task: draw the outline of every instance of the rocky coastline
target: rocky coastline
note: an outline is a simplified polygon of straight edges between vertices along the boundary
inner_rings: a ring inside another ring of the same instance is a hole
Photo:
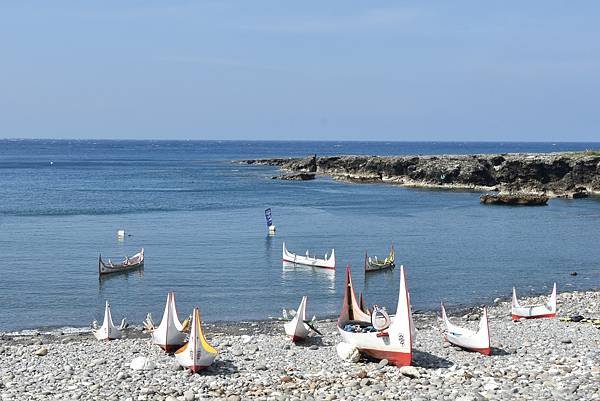
[[[488,306],[493,352],[489,357],[460,350],[443,341],[440,322],[434,314],[415,314],[415,324],[418,330],[413,352],[413,368],[402,369],[377,361],[362,359],[355,363],[340,360],[335,350],[340,338],[333,319],[320,320],[317,326],[323,335],[313,335],[306,343],[295,345],[283,334],[282,322],[272,321],[231,324],[205,324],[205,331],[209,341],[220,351],[212,367],[194,376],[176,364],[174,358],[150,343],[149,336],[137,328],[128,329],[127,338],[108,342],[97,342],[90,333],[40,335],[0,335],[0,397],[1,401],[26,400],[97,400],[159,401],[220,400],[230,401],[251,400],[453,400],[469,401],[493,399],[532,400],[600,400],[600,330],[594,324],[560,320],[560,318],[577,314],[600,320],[600,291],[561,292],[558,297],[558,318],[514,322],[510,320],[509,302],[499,300]],[[474,328],[479,317],[479,310],[456,314],[452,319],[457,324]],[[136,370],[130,363],[137,357],[147,358],[143,370]],[[523,303],[542,303],[547,296],[529,298]]]
[[[579,198],[591,195],[600,195],[600,154],[596,152],[573,152],[571,153],[520,153],[510,154],[406,156],[313,156],[305,158],[283,158],[243,160],[239,163],[277,166],[285,172],[298,173],[314,173],[329,176],[336,180],[364,183],[388,183],[411,187],[458,189],[484,191],[497,191],[501,193],[535,195],[543,195],[553,198]]]

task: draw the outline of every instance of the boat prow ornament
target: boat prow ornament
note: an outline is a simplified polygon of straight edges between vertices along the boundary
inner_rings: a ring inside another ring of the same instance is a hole
[[[373,305],[373,311],[371,315],[371,321],[373,328],[374,328],[383,335],[381,332],[389,327],[391,323],[391,320],[385,308],[378,305]]]

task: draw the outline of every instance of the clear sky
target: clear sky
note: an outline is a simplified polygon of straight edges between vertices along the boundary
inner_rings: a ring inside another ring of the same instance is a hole
[[[255,139],[585,141],[600,140],[600,1],[372,1],[168,1],[7,1],[0,2],[0,138],[124,138]]]

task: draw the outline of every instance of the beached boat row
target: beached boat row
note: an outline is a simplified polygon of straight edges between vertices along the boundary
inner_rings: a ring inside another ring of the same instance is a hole
[[[343,341],[349,346],[342,349],[354,349],[374,359],[384,359],[397,366],[406,366],[412,363],[412,348],[417,334],[413,321],[409,293],[406,280],[405,268],[400,266],[400,285],[395,314],[389,315],[385,308],[375,305],[370,309],[366,309],[361,297],[358,302],[354,288],[350,268],[347,266],[342,308],[336,324]],[[482,315],[476,331],[458,326],[450,322],[442,302],[441,307],[441,315],[445,340],[459,348],[488,355],[492,354],[487,308],[483,308]],[[511,309],[512,320],[551,317],[556,316],[556,284],[554,284],[548,303],[541,305],[521,306],[518,301],[514,287]],[[294,317],[291,321],[284,324],[285,333],[295,342],[306,339],[310,332],[306,322],[306,313],[307,297],[304,296]]]
[[[397,366],[409,366],[412,362],[413,346],[416,336],[416,331],[413,321],[410,296],[404,267],[400,265],[400,284],[395,313],[390,315],[384,307],[375,304],[371,309],[366,308],[361,294],[360,300],[356,297],[350,267],[346,268],[343,304],[336,324],[345,347],[375,359],[385,359],[390,363]],[[171,291],[168,295],[160,325],[155,326],[149,313],[144,324],[145,330],[151,334],[152,342],[168,353],[173,353],[179,364],[195,372],[210,366],[219,352],[209,344],[202,331],[199,307],[194,308],[191,317],[183,322],[179,321],[175,301],[175,294]],[[445,341],[466,350],[491,355],[492,351],[487,311],[484,307],[477,331],[455,325],[450,321],[442,303],[441,314]],[[556,316],[556,285],[555,283],[548,302],[541,305],[523,306],[519,303],[514,287],[511,308],[511,319],[552,317]],[[292,319],[284,324],[284,330],[293,342],[305,340],[312,331],[321,334],[306,317],[308,297],[304,295]],[[122,338],[121,332],[126,326],[124,319],[120,327],[116,327],[113,322],[109,303],[106,302],[102,327],[94,327],[93,334],[99,340],[112,340]]]
[[[169,292],[161,322],[156,328],[149,314],[144,324],[146,330],[151,334],[152,342],[168,353],[174,353],[175,358],[179,364],[195,373],[210,366],[218,354],[217,350],[209,344],[204,335],[201,325],[200,311],[198,307],[194,308],[191,317],[191,323],[189,319],[182,323],[178,317],[175,302],[175,293]],[[113,324],[109,303],[106,302],[103,326],[93,330],[94,336],[99,340],[109,341],[121,338],[121,331],[124,327],[118,328]]]

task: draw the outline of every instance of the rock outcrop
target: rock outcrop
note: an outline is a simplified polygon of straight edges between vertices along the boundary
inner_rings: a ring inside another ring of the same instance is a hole
[[[547,195],[529,194],[516,194],[485,194],[480,196],[481,203],[488,204],[512,205],[519,206],[539,206],[546,205],[549,199]]]
[[[600,155],[580,153],[458,155],[426,156],[342,156],[252,160],[242,161],[242,163],[279,166],[282,170],[292,172],[315,172],[319,174],[328,175],[335,179],[357,182],[387,182],[406,186],[469,189],[510,193],[544,194],[550,197],[584,197],[590,194],[600,194]]]

